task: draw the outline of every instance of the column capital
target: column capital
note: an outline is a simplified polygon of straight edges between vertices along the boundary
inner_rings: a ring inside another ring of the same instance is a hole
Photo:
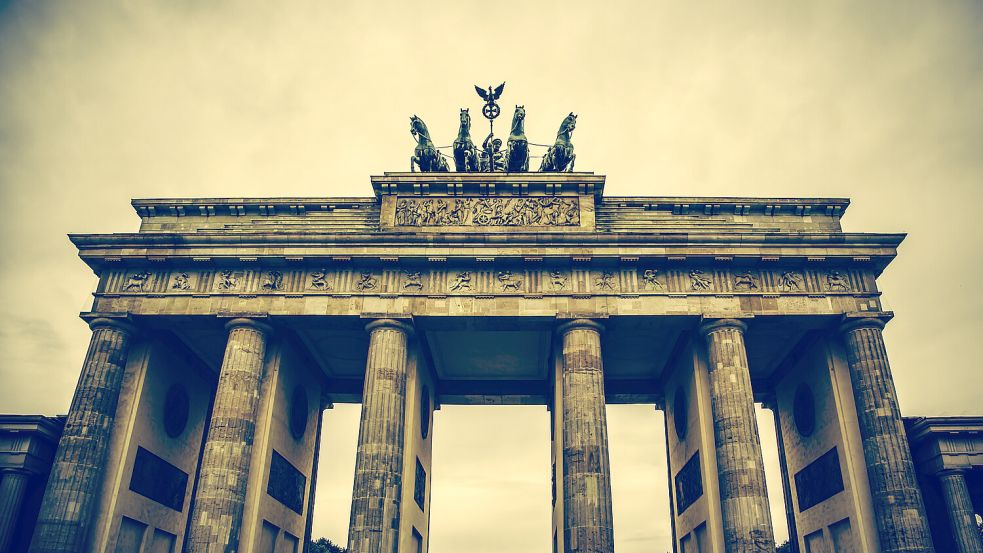
[[[414,332],[413,326],[409,323],[395,319],[387,318],[381,318],[370,321],[365,327],[365,330],[370,333],[377,329],[388,328],[398,330],[408,335],[412,335]]]
[[[95,313],[87,313],[82,315],[82,317],[93,331],[99,328],[111,328],[117,331],[125,333],[131,336],[137,334],[138,330],[131,320],[128,315]]]
[[[866,328],[875,328],[882,331],[887,322],[893,317],[893,313],[889,312],[872,312],[870,313],[856,312],[854,313],[848,313],[844,314],[839,326],[839,332],[845,334],[851,331]]]
[[[738,329],[742,334],[746,332],[747,328],[747,324],[739,319],[729,318],[703,318],[699,330],[702,335],[707,336],[716,331],[728,328]]]
[[[586,330],[593,330],[599,333],[599,334],[604,332],[605,328],[602,324],[592,319],[578,318],[560,324],[557,328],[557,332],[562,335],[570,331],[579,329]]]
[[[226,330],[231,331],[237,328],[245,327],[253,329],[265,335],[269,335],[273,332],[273,328],[268,324],[259,321],[253,318],[243,317],[236,317],[226,322],[225,325]]]
[[[938,478],[950,476],[964,476],[967,472],[968,468],[945,468],[935,473]]]
[[[27,477],[31,477],[36,475],[36,473],[25,467],[7,467],[0,469],[0,474],[5,475],[19,475]]]

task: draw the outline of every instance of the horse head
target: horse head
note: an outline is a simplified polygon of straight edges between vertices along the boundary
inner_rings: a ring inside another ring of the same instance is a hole
[[[411,117],[411,124],[410,129],[411,133],[418,143],[423,144],[431,141],[428,129],[422,119],[421,119],[415,115]]]
[[[526,113],[523,105],[516,105],[511,128],[511,134],[514,136],[524,135],[524,121]]]
[[[577,116],[572,111],[562,122],[559,130],[558,135],[566,135],[568,139],[570,135],[576,127]]]

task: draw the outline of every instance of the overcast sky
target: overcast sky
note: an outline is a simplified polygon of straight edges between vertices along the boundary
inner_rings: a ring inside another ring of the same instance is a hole
[[[406,170],[413,149],[407,118],[415,113],[425,120],[439,145],[453,141],[459,107],[481,107],[471,85],[508,82],[503,100],[507,119],[513,104],[525,104],[530,140],[550,142],[563,115],[577,111],[577,168],[606,174],[608,195],[845,196],[853,200],[843,225],[850,231],[909,232],[898,258],[880,279],[886,305],[898,314],[884,333],[905,415],[981,414],[979,338],[983,333],[980,281],[983,180],[983,2],[729,2],[714,6],[680,2],[366,2],[0,1],[0,294],[5,316],[0,317],[0,412],[62,414],[66,412],[90,334],[76,314],[88,308],[95,280],[64,235],[70,232],[131,232],[139,223],[128,202],[133,197],[369,196],[369,174]],[[549,547],[549,434],[546,408],[444,408],[436,415],[431,551],[546,551]],[[669,549],[663,416],[650,406],[609,407],[617,547],[623,553]],[[358,407],[340,406],[327,412],[314,531],[341,543],[346,540]],[[776,519],[781,517],[772,426],[763,418],[762,430]]]

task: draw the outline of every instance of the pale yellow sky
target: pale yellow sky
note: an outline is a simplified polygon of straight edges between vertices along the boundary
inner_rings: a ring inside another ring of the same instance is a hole
[[[880,279],[887,305],[898,313],[885,334],[905,414],[980,414],[982,379],[974,344],[983,331],[983,295],[979,290],[982,232],[975,213],[983,201],[983,2],[755,2],[699,4],[679,2],[360,2],[0,1],[0,187],[5,214],[0,220],[0,293],[5,316],[0,319],[0,412],[57,413],[66,411],[90,334],[76,314],[87,307],[95,281],[64,236],[70,232],[127,232],[138,228],[129,198],[177,196],[369,195],[368,174],[406,169],[413,145],[407,129],[410,114],[422,116],[440,145],[454,139],[458,107],[481,107],[471,85],[508,82],[503,100],[507,119],[516,102],[527,107],[527,133],[534,142],[550,142],[563,115],[577,111],[577,168],[608,175],[608,195],[848,196],[854,200],[844,222],[850,231],[909,232],[899,258]],[[437,415],[431,551],[545,551],[549,546],[548,418],[545,410],[446,408]],[[662,551],[669,548],[662,414],[641,406],[610,408],[618,552]],[[357,413],[344,405],[328,413],[315,528],[337,542],[346,539]],[[472,443],[475,429],[510,441],[507,449]],[[773,430],[763,423],[766,457],[775,472]]]

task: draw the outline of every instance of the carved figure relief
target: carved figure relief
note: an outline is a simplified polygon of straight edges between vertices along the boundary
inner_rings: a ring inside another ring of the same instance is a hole
[[[580,222],[579,198],[541,197],[537,198],[402,198],[397,201],[395,216],[395,225],[400,226],[578,226]]]
[[[404,271],[403,276],[403,289],[413,289],[420,290],[423,288],[421,272],[417,271]]]
[[[500,283],[501,289],[503,292],[508,291],[512,291],[519,292],[522,283],[521,279],[516,279],[511,271],[500,271],[497,276]]]
[[[691,290],[700,290],[704,291],[712,289],[712,282],[701,270],[694,270],[689,273],[691,280]]]
[[[658,279],[658,270],[654,269],[646,269],[643,273],[642,278],[646,289],[665,289],[665,285],[660,281]]]
[[[146,285],[150,279],[150,273],[146,271],[142,271],[129,276],[127,281],[122,291],[144,291]]]
[[[740,289],[748,290],[758,289],[757,281],[757,277],[752,274],[748,271],[746,271],[735,275],[735,288]]]
[[[795,291],[800,291],[802,288],[802,283],[803,279],[802,275],[792,271],[786,271],[781,275],[780,284],[779,284],[782,291],[788,292]]]
[[[331,285],[327,281],[327,271],[323,269],[315,270],[311,275],[311,282],[309,288],[315,290],[323,291],[332,289]]]
[[[554,290],[562,290],[566,288],[568,278],[559,271],[549,271],[550,280],[550,284]]]
[[[846,278],[837,271],[831,271],[827,274],[826,281],[826,289],[829,291],[849,291],[849,284]]]
[[[190,276],[188,272],[179,272],[174,276],[171,288],[175,290],[189,290],[191,287],[190,280]]]
[[[455,291],[472,290],[471,282],[472,280],[471,272],[466,271],[457,273],[455,280],[449,287],[450,291]]]
[[[604,271],[598,275],[595,279],[595,285],[598,290],[609,290],[613,291],[615,289],[613,280],[614,276],[613,272],[608,271]]]
[[[282,272],[276,271],[268,271],[265,276],[261,287],[265,290],[276,291],[282,289],[283,277]]]
[[[378,286],[378,279],[369,272],[361,272],[359,280],[355,283],[355,288],[360,291],[371,290],[375,290]]]
[[[224,270],[220,272],[218,284],[220,289],[227,290],[232,290],[237,288],[239,280],[238,278],[232,270]]]

